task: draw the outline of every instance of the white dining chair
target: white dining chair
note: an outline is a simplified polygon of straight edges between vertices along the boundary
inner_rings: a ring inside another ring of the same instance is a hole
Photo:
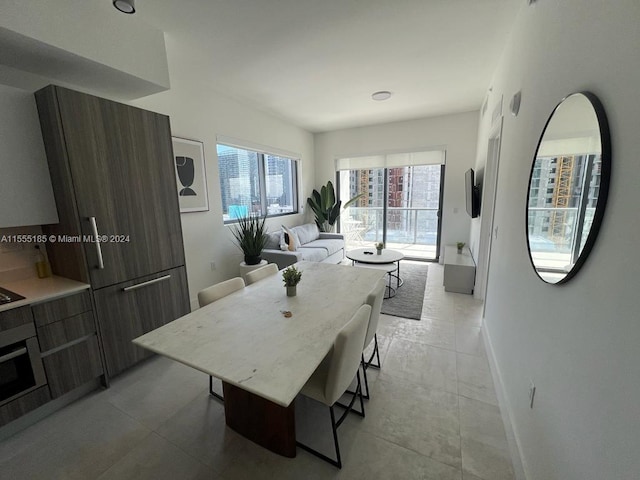
[[[215,284],[198,292],[198,303],[201,308],[245,287],[245,281],[240,277],[237,277]],[[224,397],[213,390],[213,377],[209,375],[209,391],[211,395],[223,401],[224,401]]]
[[[380,369],[381,366],[377,338],[377,329],[379,321],[382,303],[386,287],[385,278],[379,280],[376,285],[367,296],[366,304],[371,307],[371,312],[367,331],[364,342],[363,349],[362,362],[365,392],[363,395],[366,400],[370,398],[367,375],[367,369],[370,367]],[[371,355],[367,361],[364,357],[364,351],[374,341]],[[377,360],[377,364],[372,363],[375,356]]]
[[[371,310],[369,305],[363,304],[348,323],[339,332],[331,350],[314,372],[302,389],[300,393],[324,404],[329,407],[336,456],[335,460],[297,441],[298,446],[339,468],[342,467],[337,431],[337,429],[352,410],[364,418],[364,404],[362,395],[359,368],[362,356],[362,346],[365,338]],[[334,407],[340,397],[346,392],[355,376],[357,380],[357,386],[350,402],[341,417],[336,421]],[[354,401],[359,397],[361,411],[353,409]]]
[[[246,273],[245,277],[245,281],[246,285],[250,285],[258,281],[270,276],[278,273],[278,267],[276,263],[271,263]]]
[[[215,284],[198,292],[198,298],[199,306],[202,307],[207,305],[245,287],[245,281],[240,277],[237,277]]]

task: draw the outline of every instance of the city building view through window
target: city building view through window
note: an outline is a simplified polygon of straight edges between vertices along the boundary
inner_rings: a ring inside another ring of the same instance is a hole
[[[369,246],[376,242],[384,242],[387,248],[401,250],[406,257],[435,260],[438,256],[439,214],[441,199],[441,185],[443,166],[439,164],[433,165],[417,165],[381,168],[340,170],[338,174],[340,189],[340,198],[345,201],[363,192],[364,196],[343,212],[340,218],[340,229],[345,235],[348,249]]]
[[[218,144],[217,149],[224,223],[233,222],[238,218],[250,215],[265,215],[272,216],[297,213],[298,209],[297,186],[297,160],[293,159],[226,145]]]
[[[570,271],[584,245],[593,220],[599,194],[601,171],[601,155],[568,155],[536,158],[532,170],[528,203],[528,236],[530,252],[537,269],[552,271]]]

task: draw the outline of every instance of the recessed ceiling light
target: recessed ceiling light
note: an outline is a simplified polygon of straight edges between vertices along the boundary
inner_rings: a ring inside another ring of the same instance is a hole
[[[113,0],[113,4],[115,8],[122,12],[127,14],[131,14],[135,13],[135,0]]]
[[[378,101],[383,101],[388,99],[392,96],[391,92],[387,91],[379,91],[372,94],[372,99]]]

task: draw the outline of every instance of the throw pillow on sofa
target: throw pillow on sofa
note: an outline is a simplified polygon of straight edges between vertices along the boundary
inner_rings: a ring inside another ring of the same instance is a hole
[[[287,248],[286,249],[290,251],[296,251],[300,244],[300,242],[295,232],[288,228],[283,225],[282,228],[282,232],[281,247],[286,244]]]
[[[315,223],[309,223],[294,227],[290,230],[296,235],[299,242],[298,246],[302,246],[316,240],[320,238],[320,233],[318,227]]]
[[[280,249],[281,232],[275,232],[271,233],[267,233],[267,241],[264,248],[267,249],[273,249],[277,250]]]

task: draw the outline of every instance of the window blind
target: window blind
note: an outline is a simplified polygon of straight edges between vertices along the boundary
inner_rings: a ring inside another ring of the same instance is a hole
[[[364,156],[360,156],[339,158],[336,161],[336,168],[338,171],[343,170],[354,170],[401,167],[406,166],[429,165],[445,164],[445,150],[442,149],[417,152],[406,152]]]
[[[301,154],[274,147],[262,145],[257,143],[244,140],[241,140],[221,135],[216,136],[217,143],[228,146],[245,150],[250,150],[259,153],[264,153],[270,155],[289,158],[294,160],[301,161]]]

